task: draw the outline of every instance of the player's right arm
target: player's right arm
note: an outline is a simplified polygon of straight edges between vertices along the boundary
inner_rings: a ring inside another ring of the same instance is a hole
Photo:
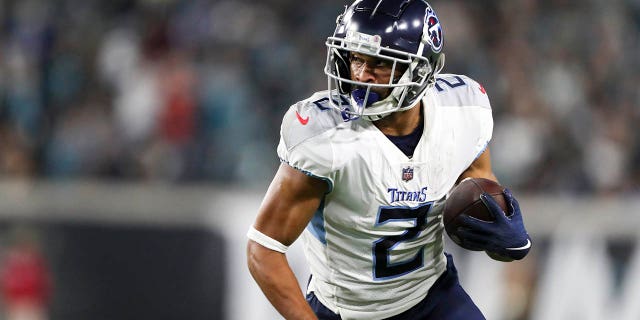
[[[313,216],[319,206],[328,186],[324,181],[307,175],[282,162],[263,200],[253,227],[259,232],[282,245],[289,246],[299,237]],[[318,319],[307,303],[294,274],[289,265],[285,254],[269,248],[253,240],[248,240],[247,251],[248,266],[251,274],[271,303],[285,319]]]

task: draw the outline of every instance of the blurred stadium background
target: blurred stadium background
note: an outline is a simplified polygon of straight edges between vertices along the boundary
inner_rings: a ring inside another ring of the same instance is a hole
[[[60,0],[0,0],[0,279],[2,298],[0,319],[11,319],[28,312],[35,319],[279,319],[246,271],[244,256],[245,234],[278,163],[275,151],[281,117],[290,104],[326,87],[324,42],[347,1],[233,0],[122,0],[100,1]],[[640,0],[536,0],[491,1],[431,0],[445,28],[446,72],[467,74],[484,85],[491,97],[496,125],[491,149],[497,176],[519,196],[536,247],[523,262],[500,264],[481,254],[449,248],[457,258],[463,283],[490,319],[640,319],[640,196]],[[289,255],[303,286],[308,271],[296,244]]]

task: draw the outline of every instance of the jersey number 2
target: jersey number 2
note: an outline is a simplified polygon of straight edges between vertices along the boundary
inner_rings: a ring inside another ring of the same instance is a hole
[[[421,246],[414,256],[408,260],[392,263],[390,260],[393,248],[403,241],[408,241],[416,238],[426,227],[426,217],[432,203],[427,203],[421,206],[413,208],[401,207],[386,207],[380,208],[376,225],[391,223],[394,221],[413,221],[415,226],[407,228],[403,234],[383,237],[373,243],[373,275],[375,280],[383,280],[398,277],[418,269],[424,265],[424,246]]]

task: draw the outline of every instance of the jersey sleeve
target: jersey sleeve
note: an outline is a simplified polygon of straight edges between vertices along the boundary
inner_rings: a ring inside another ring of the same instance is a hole
[[[281,161],[302,172],[310,176],[324,180],[329,184],[329,193],[333,188],[335,179],[334,158],[334,151],[332,147],[331,136],[334,127],[331,120],[318,113],[313,107],[303,101],[292,106],[285,115],[281,126],[280,139],[277,149],[277,154]]]

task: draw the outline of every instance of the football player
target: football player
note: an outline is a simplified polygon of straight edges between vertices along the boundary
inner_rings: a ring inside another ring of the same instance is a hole
[[[452,257],[444,252],[443,225],[441,211],[446,194],[458,182],[467,177],[478,177],[496,180],[491,168],[489,146],[493,124],[489,100],[483,87],[466,75],[440,74],[444,64],[442,27],[432,7],[424,1],[358,0],[338,17],[335,32],[326,42],[328,52],[325,69],[329,88],[291,106],[283,119],[278,154],[282,162],[266,194],[254,224],[249,230],[247,252],[250,272],[274,307],[287,319],[484,319],[483,315],[459,283]],[[505,214],[490,196],[482,198],[495,216],[501,215],[503,223],[487,223],[464,216],[459,232],[469,249],[486,251],[501,260],[522,259],[531,245],[516,201],[508,190],[505,195],[511,209]],[[305,253],[312,274],[304,296],[285,257],[286,250],[300,235],[303,242]]]

